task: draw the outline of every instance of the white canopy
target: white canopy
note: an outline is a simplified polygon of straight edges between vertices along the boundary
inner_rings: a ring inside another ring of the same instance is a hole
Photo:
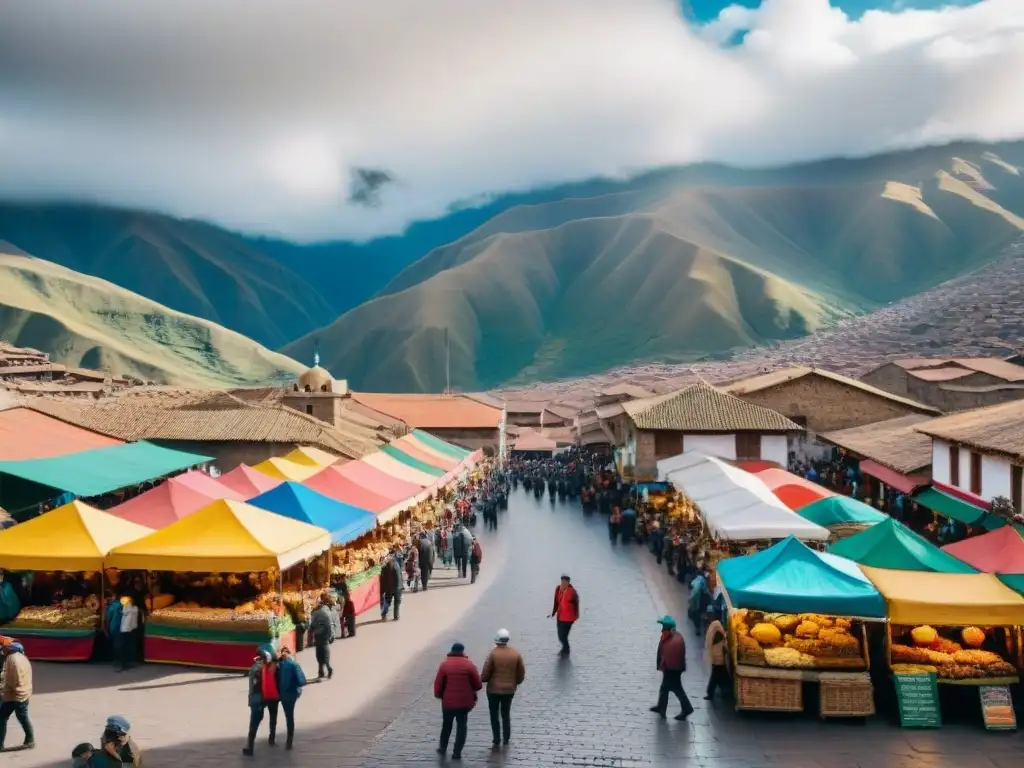
[[[730,540],[781,539],[791,535],[804,540],[828,540],[829,531],[795,514],[782,502],[754,475],[713,457],[694,452],[666,459],[666,479],[683,492],[699,507],[705,524],[715,538]],[[663,462],[659,462],[659,476],[661,476]]]

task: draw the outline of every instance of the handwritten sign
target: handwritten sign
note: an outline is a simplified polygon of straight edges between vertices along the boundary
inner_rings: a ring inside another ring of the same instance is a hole
[[[987,730],[1016,730],[1016,724],[1015,713],[1010,688],[1006,686],[979,686],[979,692],[984,723]]]
[[[894,678],[900,715],[901,726],[911,728],[941,728],[941,714],[939,705],[937,677],[934,672],[924,674],[894,674]]]

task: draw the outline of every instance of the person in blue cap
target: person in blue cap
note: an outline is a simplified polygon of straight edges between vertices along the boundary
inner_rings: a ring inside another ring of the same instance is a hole
[[[142,753],[138,746],[129,735],[131,727],[130,722],[124,717],[120,715],[108,716],[101,740],[101,750],[116,764],[139,766],[143,765]]]
[[[669,693],[674,694],[680,700],[681,712],[675,719],[686,720],[694,709],[682,687],[681,677],[686,668],[686,646],[682,635],[676,631],[676,621],[670,616],[666,615],[656,622],[661,625],[662,631],[657,651],[657,669],[662,672],[662,681],[659,692],[658,703],[649,709],[663,718],[666,717]]]

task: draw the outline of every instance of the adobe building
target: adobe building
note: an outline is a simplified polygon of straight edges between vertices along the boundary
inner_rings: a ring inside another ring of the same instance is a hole
[[[503,409],[464,394],[401,394],[352,392],[351,399],[371,412],[402,421],[413,429],[420,429],[469,450],[485,449],[497,450],[501,443],[501,428],[503,421]]]
[[[1024,398],[1024,367],[1008,360],[995,358],[912,358],[891,361],[876,368],[861,377],[861,381],[882,390],[918,401],[946,412],[965,410],[994,405]]]

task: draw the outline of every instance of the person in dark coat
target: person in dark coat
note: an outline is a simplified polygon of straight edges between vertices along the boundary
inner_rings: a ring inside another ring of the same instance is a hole
[[[649,709],[663,718],[666,717],[669,693],[674,694],[680,700],[681,711],[675,720],[686,720],[694,709],[682,687],[681,677],[686,668],[686,651],[685,642],[681,634],[676,631],[676,622],[671,616],[665,616],[657,622],[663,627],[657,651],[657,669],[662,672],[663,677],[659,692],[658,703]]]
[[[393,618],[396,622],[399,618],[404,583],[403,576],[403,568],[401,560],[395,553],[385,560],[379,576],[381,599],[381,619],[386,622],[390,608],[394,606]]]
[[[272,651],[262,648],[249,672],[248,699],[250,710],[250,722],[246,745],[242,751],[247,756],[252,756],[254,752],[254,741],[265,712],[269,713],[269,744],[274,746],[275,740],[280,698],[277,680],[277,661]]]
[[[421,584],[424,591],[428,589],[428,584],[433,568],[435,556],[435,550],[432,537],[425,532],[421,533],[418,545]]]
[[[452,536],[452,547],[457,571],[460,577],[465,577],[467,574],[469,551],[472,536],[468,530],[464,526],[460,525],[454,532]]]
[[[279,696],[286,723],[286,749],[292,749],[294,736],[294,713],[295,705],[302,692],[302,687],[308,684],[305,675],[299,664],[292,658],[291,651],[287,646],[281,649],[277,668]]]
[[[332,608],[330,600],[326,595],[322,595],[318,606],[312,613],[310,619],[310,628],[313,638],[318,669],[318,679],[322,679],[326,673],[328,680],[333,676],[333,669],[330,662],[330,644],[335,640],[334,625],[331,614]]]
[[[442,710],[442,727],[437,751],[441,756],[446,753],[453,723],[456,728],[455,742],[453,747],[452,758],[456,760],[461,759],[461,753],[466,740],[468,714],[476,705],[478,692],[482,689],[482,682],[476,666],[465,654],[465,647],[460,643],[454,643],[450,652],[438,668],[434,683],[434,697],[441,700]]]

